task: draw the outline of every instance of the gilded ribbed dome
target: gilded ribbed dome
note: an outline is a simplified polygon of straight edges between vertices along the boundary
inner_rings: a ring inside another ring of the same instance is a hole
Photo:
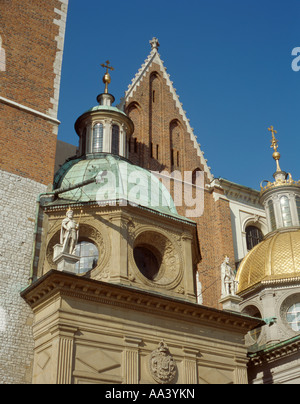
[[[243,291],[263,281],[277,280],[296,277],[300,277],[300,230],[294,230],[289,229],[288,231],[281,231],[263,241],[253,248],[244,259],[239,267],[237,275],[238,287],[238,293]]]

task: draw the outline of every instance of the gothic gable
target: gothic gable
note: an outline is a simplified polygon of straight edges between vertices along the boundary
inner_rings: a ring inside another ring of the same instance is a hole
[[[152,51],[141,67],[129,86],[122,101],[122,106],[133,121],[135,128],[129,147],[131,161],[153,170],[167,170],[171,172],[175,170],[183,171],[199,169],[205,172],[208,182],[212,181],[213,177],[202,152],[199,144],[177,94],[169,75],[157,50],[158,44],[152,41]]]

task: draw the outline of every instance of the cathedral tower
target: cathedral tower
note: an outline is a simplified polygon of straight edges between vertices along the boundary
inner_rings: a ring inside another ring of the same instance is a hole
[[[268,129],[272,134],[271,146],[274,150],[273,157],[276,163],[276,170],[273,176],[275,181],[268,181],[261,185],[260,200],[265,209],[268,222],[269,232],[260,243],[249,252],[242,262],[237,273],[238,289],[238,295],[244,299],[240,306],[244,313],[264,319],[266,325],[249,334],[247,338],[251,358],[250,367],[250,377],[253,383],[299,383],[299,362],[300,328],[299,314],[300,308],[300,181],[294,181],[291,175],[282,170],[280,166],[280,154],[278,150],[278,141],[275,136],[276,132],[272,126]]]

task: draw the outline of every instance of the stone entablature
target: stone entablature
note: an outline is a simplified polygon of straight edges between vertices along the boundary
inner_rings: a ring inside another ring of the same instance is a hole
[[[34,328],[35,354],[33,376],[33,383],[54,383],[66,384],[93,383],[97,384],[106,382],[133,384],[162,382],[172,379],[172,383],[184,383],[188,384],[209,383],[247,383],[247,353],[244,344],[244,335],[251,329],[259,324],[259,320],[237,314],[222,311],[164,296],[158,293],[142,291],[132,287],[116,285],[79,277],[75,275],[52,270],[22,292],[22,296],[31,307],[35,316]],[[159,347],[168,353],[169,372],[159,376],[158,381],[153,378],[153,371],[157,376],[157,368],[149,367],[149,361]],[[57,362],[56,357],[65,359]]]

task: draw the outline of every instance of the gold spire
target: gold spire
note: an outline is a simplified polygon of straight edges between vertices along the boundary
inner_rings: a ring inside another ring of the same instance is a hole
[[[279,152],[278,151],[278,141],[275,136],[276,133],[277,135],[277,132],[272,125],[271,127],[267,129],[271,132],[272,132],[271,149],[272,147],[274,151],[273,156],[273,157],[276,162],[277,168],[277,172],[281,171],[280,164],[279,166],[279,161],[281,156]]]
[[[266,181],[266,180],[261,183],[261,196],[267,191],[278,187],[291,186],[295,186],[300,187],[300,181],[294,181],[291,174],[287,173],[280,168],[279,161],[281,156],[278,150],[278,141],[275,136],[277,132],[272,125],[268,130],[272,133],[271,148],[274,150],[273,157],[276,162],[277,168],[276,172],[273,175],[275,182]],[[263,185],[264,182],[267,182],[267,185]]]
[[[108,59],[106,62],[106,64],[102,64],[100,65],[104,68],[106,68],[106,72],[104,76],[103,77],[103,83],[105,84],[105,88],[104,93],[107,94],[108,94],[108,83],[109,85],[111,81],[111,77],[108,71],[109,70],[113,71],[114,69],[114,68],[110,66],[110,63]]]

